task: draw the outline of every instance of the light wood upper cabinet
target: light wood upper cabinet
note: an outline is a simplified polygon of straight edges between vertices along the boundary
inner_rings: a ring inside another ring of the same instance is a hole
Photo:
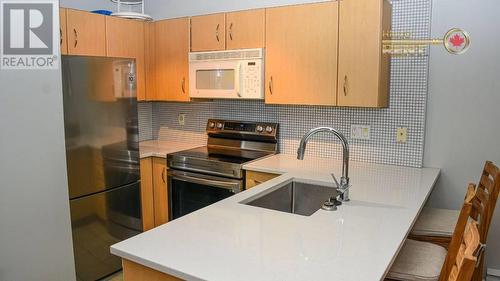
[[[73,55],[102,56],[106,56],[106,39],[105,16],[87,12],[67,9],[67,32],[68,54]]]
[[[60,27],[60,51],[62,55],[64,55],[68,54],[67,38],[67,34],[66,15],[66,10],[65,8],[61,8],[59,9]]]
[[[191,18],[191,51],[211,51],[224,50],[226,41],[225,35],[226,33],[225,16],[224,12],[219,14],[213,14],[209,15],[197,16]]]
[[[265,44],[265,9],[258,9],[256,10],[252,10],[226,13],[226,49],[237,49],[260,48],[264,48]]]
[[[106,27],[106,48],[108,57],[115,57],[134,58],[136,61],[137,85],[137,100],[146,100],[145,65],[145,47],[144,22],[113,17],[107,16],[109,17],[105,17]]]
[[[266,85],[265,102],[273,104],[332,105],[336,105],[337,73],[338,12],[338,1],[320,3],[266,9]]]
[[[189,67],[188,63],[189,43],[189,18],[180,18],[178,19],[173,19],[158,21],[154,23],[155,64],[156,94],[153,100],[174,101],[189,101],[189,89],[188,72]]]
[[[158,226],[168,222],[168,210],[169,206],[168,201],[167,173],[166,159],[154,157],[152,160],[153,185],[154,189],[153,193],[154,201],[154,218],[155,226]]]
[[[388,107],[389,87],[389,69],[390,57],[382,54],[382,32],[391,30],[391,17],[392,11],[390,3],[386,0],[361,1],[357,0],[341,0],[340,5],[339,34],[339,64],[338,105],[343,106],[372,107]]]
[[[144,36],[145,48],[145,62],[146,96],[146,100],[153,100],[156,96],[156,89],[157,83],[156,77],[157,73],[156,68],[155,42],[155,25],[152,21],[145,24],[145,32]]]

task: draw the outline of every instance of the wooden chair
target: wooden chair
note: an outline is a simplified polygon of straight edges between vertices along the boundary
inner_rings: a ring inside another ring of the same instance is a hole
[[[480,208],[471,216],[475,219],[479,221],[479,231],[481,238],[481,243],[486,244],[491,223],[500,191],[500,169],[488,160],[485,165],[478,185],[476,194],[477,200],[476,204],[481,204]],[[409,238],[414,240],[430,242],[446,247],[450,244],[451,237],[446,237],[442,235],[423,235],[427,228],[430,234],[438,232],[435,225],[439,225],[438,221],[443,221],[444,228],[449,228],[450,222],[450,218],[443,218],[452,216],[451,213],[442,210],[438,211],[434,210],[424,214],[424,219],[417,221],[414,233],[410,234]],[[478,267],[477,267],[473,277],[473,281],[482,281],[484,272],[484,257],[482,257]],[[433,220],[434,223],[425,223]]]
[[[459,218],[456,225],[451,243],[448,252],[442,247],[436,244],[408,239],[400,252],[387,276],[388,280],[419,281],[437,280],[444,281],[448,280],[462,248],[462,242],[464,239],[467,225],[471,222],[477,223],[471,215],[481,211],[482,204],[475,204],[476,200],[476,190],[474,184],[469,184],[462,208],[459,214]],[[472,270],[474,271],[475,265]]]
[[[467,190],[463,206],[460,212],[459,218],[455,227],[454,234],[449,245],[448,251],[445,260],[441,269],[439,280],[442,281],[446,281],[447,280],[456,257],[460,249],[461,244],[466,227],[467,223],[471,220],[471,218],[477,222],[471,215],[480,209],[480,205],[474,204],[476,195],[476,186],[473,184],[469,184]]]
[[[408,238],[420,241],[431,242],[447,248],[451,241],[451,237],[457,220],[458,220],[459,211],[433,208],[424,208]],[[487,234],[491,221],[500,189],[500,171],[492,162],[488,161],[485,164],[478,186],[479,189],[487,190],[489,201],[486,208],[488,208],[488,216],[485,215],[485,225],[480,222],[480,230],[482,238]]]
[[[486,162],[476,193],[473,203],[473,207],[471,213],[471,217],[475,220],[479,221],[480,240],[482,244],[486,244],[490,227],[500,190],[500,169],[491,162]],[[479,264],[474,273],[472,281],[482,281],[484,273],[484,255],[482,255]]]
[[[472,280],[472,277],[477,264],[478,264],[478,259],[483,256],[482,252],[484,248],[480,241],[480,236],[477,222],[473,220],[468,223],[457,253],[455,258],[450,272],[447,281],[468,281]]]

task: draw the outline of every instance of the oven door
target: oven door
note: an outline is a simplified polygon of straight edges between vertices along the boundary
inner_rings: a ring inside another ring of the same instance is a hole
[[[207,175],[176,170],[168,170],[169,214],[170,221],[229,197],[243,190],[243,180],[231,179]]]

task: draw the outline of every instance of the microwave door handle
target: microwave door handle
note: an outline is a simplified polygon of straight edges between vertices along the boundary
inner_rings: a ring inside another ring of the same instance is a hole
[[[239,98],[243,97],[240,91],[243,78],[242,77],[242,62],[238,62],[238,65],[236,69],[236,75],[235,75],[237,78],[236,84],[237,82],[236,89],[236,93]]]

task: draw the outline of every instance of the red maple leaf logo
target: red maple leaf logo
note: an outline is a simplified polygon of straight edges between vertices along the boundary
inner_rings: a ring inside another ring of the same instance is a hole
[[[449,39],[449,41],[453,46],[454,47],[460,47],[464,43],[465,39],[458,34],[455,34],[454,36]]]

